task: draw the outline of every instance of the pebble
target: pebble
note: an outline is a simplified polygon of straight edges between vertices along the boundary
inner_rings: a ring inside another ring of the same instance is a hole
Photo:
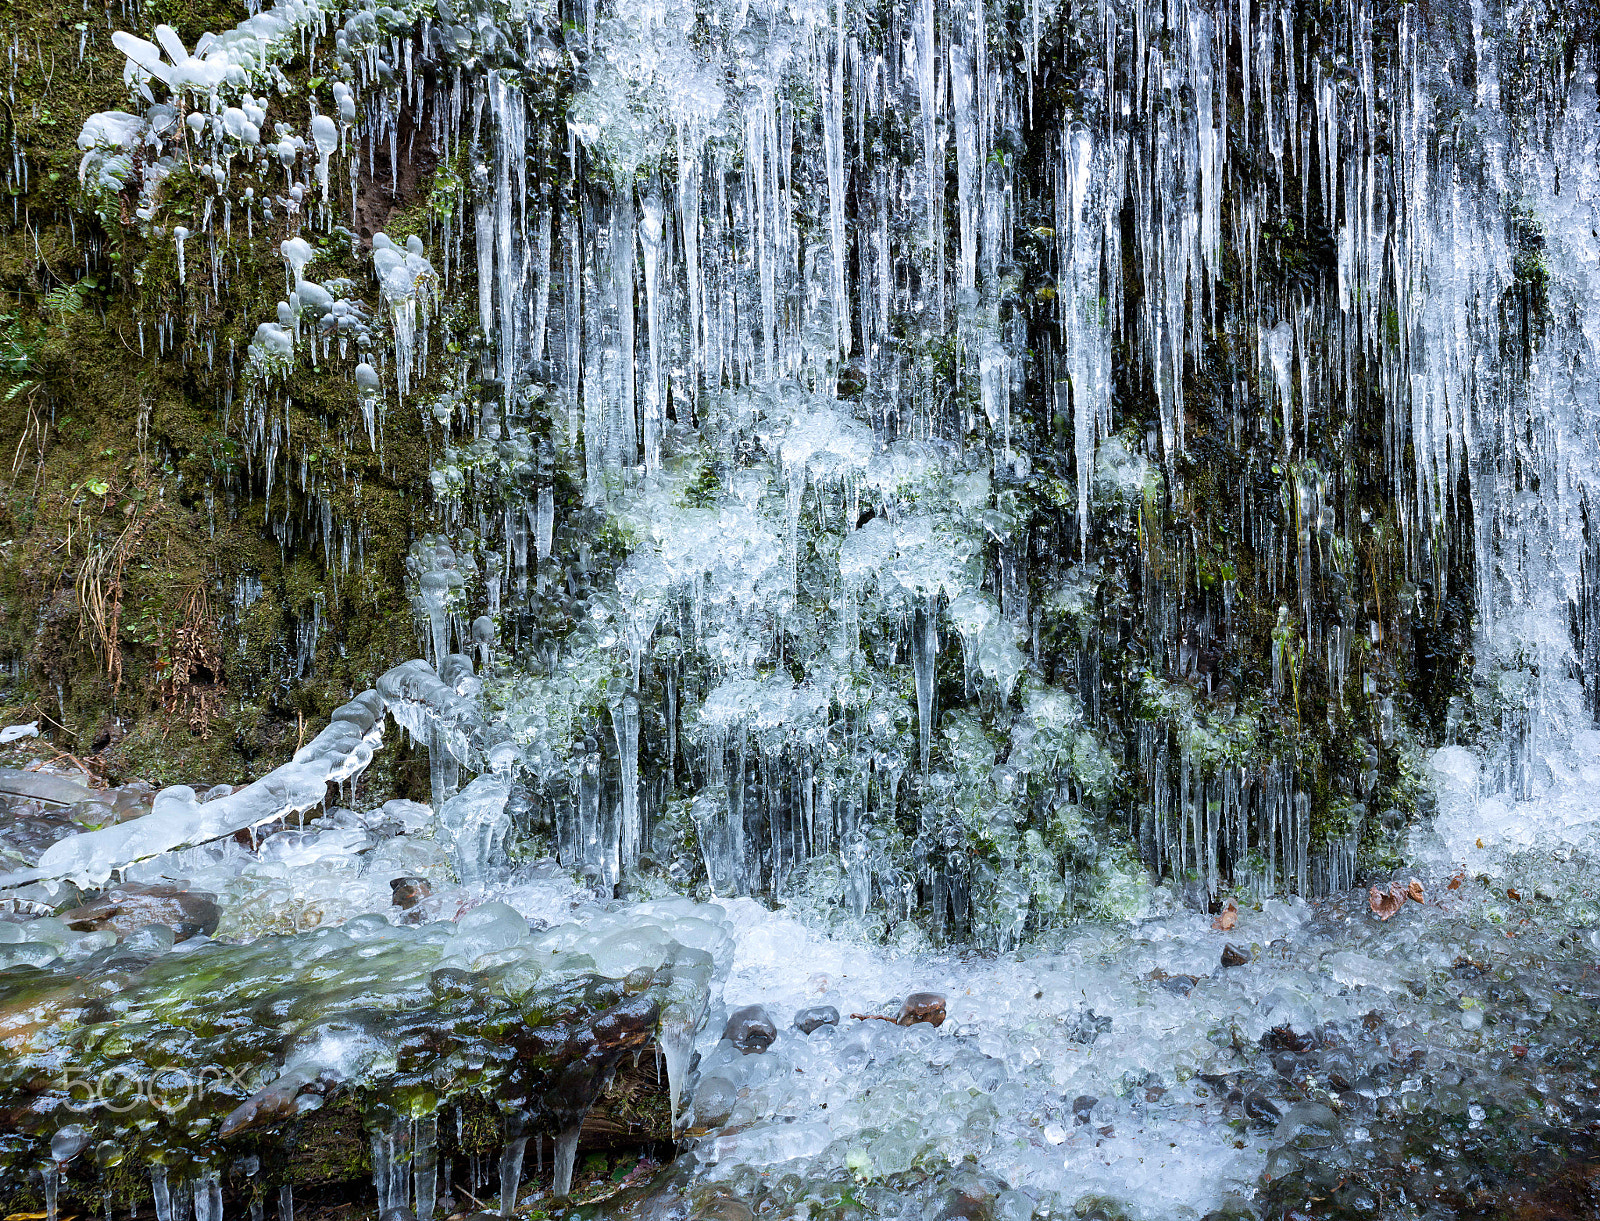
[[[1221,956],[1221,965],[1225,967],[1231,967],[1248,964],[1252,957],[1250,951],[1230,943],[1225,946]]]
[[[838,1025],[840,1021],[839,1009],[831,1005],[805,1007],[794,1014],[793,1024],[802,1034],[809,1035],[818,1028],[827,1025]]]
[[[424,878],[407,876],[393,879],[390,884],[392,889],[392,902],[403,910],[408,910],[431,894],[431,886]]]
[[[749,1005],[736,1010],[730,1015],[723,1032],[723,1038],[731,1041],[736,1048],[745,1054],[758,1054],[766,1052],[776,1037],[776,1028],[766,1010],[761,1005]]]
[[[917,992],[907,997],[897,1019],[897,1024],[903,1026],[926,1023],[938,1028],[944,1022],[946,1014],[946,998],[940,994],[928,992]]]

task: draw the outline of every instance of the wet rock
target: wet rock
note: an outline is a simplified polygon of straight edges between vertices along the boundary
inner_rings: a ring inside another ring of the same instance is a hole
[[[1303,1066],[1302,1060],[1292,1052],[1283,1051],[1275,1054],[1272,1058],[1273,1067],[1278,1074],[1284,1078],[1291,1079],[1299,1073]]]
[[[944,1022],[946,1014],[946,998],[942,995],[929,992],[918,992],[907,997],[896,1020],[898,1025],[905,1026],[921,1023],[925,1023],[938,1027]]]
[[[1276,1124],[1282,1117],[1282,1112],[1276,1104],[1260,1092],[1252,1092],[1244,1098],[1244,1110],[1249,1117],[1264,1123]]]
[[[768,1049],[776,1037],[776,1028],[766,1010],[760,1005],[749,1005],[736,1010],[731,1014],[724,1029],[722,1037],[732,1042],[736,1048],[745,1054],[761,1054]]]
[[[1249,950],[1239,947],[1232,943],[1228,943],[1224,948],[1221,957],[1221,965],[1225,967],[1233,967],[1248,964],[1251,960],[1251,954]]]
[[[1286,1051],[1302,1054],[1309,1052],[1316,1046],[1317,1041],[1313,1033],[1297,1031],[1290,1025],[1284,1024],[1272,1028],[1262,1037],[1261,1044],[1264,1048],[1274,1051]]]
[[[1159,970],[1154,972],[1148,977],[1152,982],[1156,982],[1165,990],[1179,996],[1186,996],[1197,985],[1199,977],[1187,974],[1179,974],[1171,975]]]
[[[424,878],[410,876],[391,879],[392,903],[403,910],[409,910],[422,900],[431,895],[431,886]]]
[[[1087,1125],[1090,1121],[1093,1109],[1099,1102],[1098,1097],[1089,1095],[1080,1095],[1073,1100],[1072,1107],[1075,1125]]]
[[[76,906],[58,914],[69,927],[85,931],[113,931],[121,938],[147,926],[156,925],[170,929],[176,941],[214,932],[221,915],[212,895],[169,886],[128,883],[108,889]]]
[[[840,1013],[836,1007],[828,1005],[810,1007],[800,1010],[794,1015],[793,1024],[802,1034],[809,1035],[818,1028],[827,1025],[839,1025]]]

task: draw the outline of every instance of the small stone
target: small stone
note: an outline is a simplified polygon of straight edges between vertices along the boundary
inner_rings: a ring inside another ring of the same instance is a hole
[[[840,1013],[836,1007],[829,1005],[809,1007],[801,1010],[794,1015],[793,1024],[801,1033],[809,1036],[815,1030],[826,1025],[837,1026],[840,1021]]]
[[[765,1009],[757,1004],[736,1009],[730,1016],[724,1029],[722,1037],[732,1042],[736,1048],[745,1054],[761,1054],[768,1049],[776,1037],[776,1029]]]
[[[1224,948],[1221,957],[1221,965],[1225,967],[1231,967],[1248,964],[1252,957],[1250,952],[1229,942]]]
[[[1072,1107],[1075,1125],[1087,1125],[1090,1121],[1093,1109],[1099,1102],[1098,1096],[1080,1095],[1073,1100]]]
[[[1275,1123],[1282,1118],[1282,1111],[1276,1104],[1259,1092],[1252,1092],[1244,1099],[1244,1110],[1249,1117],[1262,1122]]]
[[[944,1022],[946,1014],[946,998],[942,995],[929,992],[919,992],[907,996],[896,1023],[904,1027],[924,1022],[938,1028]]]
[[[408,876],[392,879],[391,883],[392,893],[392,902],[403,910],[409,910],[422,900],[431,895],[431,887],[425,878]]]

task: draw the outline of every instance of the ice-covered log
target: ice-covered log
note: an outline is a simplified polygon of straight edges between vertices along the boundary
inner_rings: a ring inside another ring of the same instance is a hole
[[[321,805],[327,795],[327,786],[361,774],[381,740],[382,700],[370,690],[336,710],[328,727],[284,764],[233,794],[201,803],[189,786],[175,786],[158,793],[151,813],[130,821],[64,838],[42,853],[37,868],[7,875],[0,884],[11,886],[44,878],[66,879],[82,884],[102,885],[116,870],[146,858],[224,836]]]

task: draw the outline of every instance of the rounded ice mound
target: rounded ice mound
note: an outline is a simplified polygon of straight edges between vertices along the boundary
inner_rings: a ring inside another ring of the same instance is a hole
[[[500,902],[489,902],[474,908],[460,917],[456,923],[456,936],[452,946],[452,957],[475,958],[483,954],[505,949],[530,941],[529,931],[526,919],[512,907]]]

